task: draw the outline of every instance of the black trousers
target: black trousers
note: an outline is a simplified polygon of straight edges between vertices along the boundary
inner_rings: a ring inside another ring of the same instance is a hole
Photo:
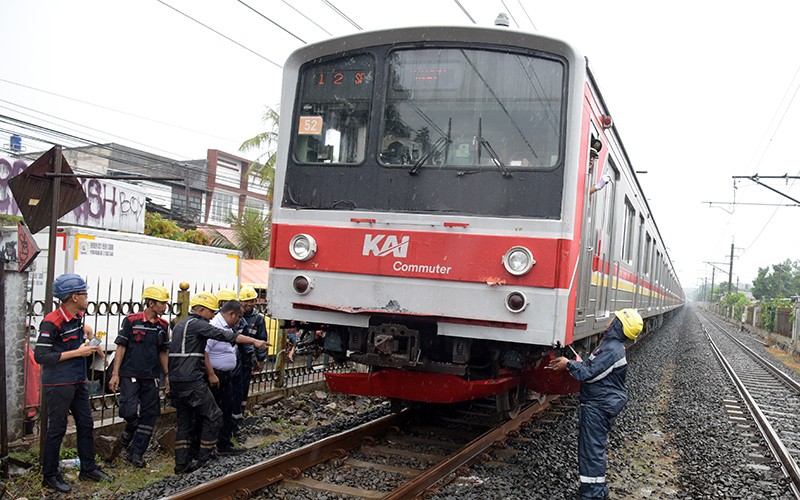
[[[60,447],[67,430],[67,415],[71,412],[75,421],[77,436],[77,446],[81,471],[86,472],[93,472],[97,467],[95,460],[93,437],[93,422],[89,400],[89,389],[87,383],[80,383],[58,386],[45,386],[43,390],[47,408],[47,430],[42,458],[42,473],[44,477],[50,477],[58,475]]]
[[[240,404],[240,413],[244,415],[247,405],[251,379],[253,370],[255,366],[248,364],[242,364],[241,369],[241,380],[240,384],[241,390],[239,394]]]
[[[217,446],[221,449],[232,448],[233,444],[231,440],[234,428],[234,424],[232,416],[234,407],[238,404],[238,398],[234,391],[233,378],[233,371],[226,371],[214,370],[219,382],[219,386],[211,389],[214,399],[222,414],[222,424],[218,436]]]
[[[170,393],[172,404],[177,409],[177,426],[175,446],[175,462],[177,467],[188,465],[192,457],[192,448],[198,449],[197,456],[198,460],[207,461],[216,445],[218,434],[222,419],[222,414],[214,399],[204,378],[194,382],[170,382]],[[199,431],[195,432],[196,423]]]
[[[160,414],[159,397],[159,387],[157,379],[149,379],[120,377],[120,404],[119,415],[126,420],[125,432],[133,437],[131,443],[131,452],[139,456],[143,456],[149,445],[157,418]]]

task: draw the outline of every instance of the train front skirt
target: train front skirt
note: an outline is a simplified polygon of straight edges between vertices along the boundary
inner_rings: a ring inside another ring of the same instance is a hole
[[[544,369],[546,361],[534,368],[523,371],[521,376],[512,375],[499,377],[495,379],[473,380],[469,381],[451,374],[416,372],[394,369],[385,369],[372,373],[338,373],[324,372],[330,391],[335,392],[367,396],[385,397],[411,401],[438,403],[453,403],[494,396],[508,391],[524,383],[528,389],[544,394],[565,394],[579,391],[580,384],[566,372],[556,372]]]

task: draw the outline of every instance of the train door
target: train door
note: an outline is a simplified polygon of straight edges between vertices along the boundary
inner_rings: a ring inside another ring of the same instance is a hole
[[[616,258],[614,237],[615,231],[615,223],[616,189],[619,173],[610,155],[603,169],[604,174],[608,174],[613,181],[606,184],[605,188],[594,193],[596,205],[595,227],[593,229],[593,245],[594,249],[593,262],[593,267],[597,284],[593,289],[594,297],[590,299],[594,306],[595,326],[604,325],[609,315],[609,301],[613,287],[612,278],[616,273],[614,263]]]
[[[636,308],[639,306],[642,300],[642,293],[643,289],[642,284],[642,280],[644,272],[643,268],[645,245],[645,237],[646,233],[645,228],[645,222],[644,218],[641,214],[639,217],[639,227],[638,248],[636,254],[636,271],[635,278],[633,302],[631,307]]]
[[[593,267],[593,232],[596,217],[597,197],[591,194],[590,189],[597,179],[598,168],[591,150],[587,154],[588,162],[585,179],[583,224],[581,231],[581,242],[578,279],[577,283],[578,289],[575,319],[576,325],[584,323],[594,317],[594,306],[589,302],[593,294],[591,290],[595,285]],[[589,144],[593,144],[597,139],[597,129],[591,124],[591,137]]]

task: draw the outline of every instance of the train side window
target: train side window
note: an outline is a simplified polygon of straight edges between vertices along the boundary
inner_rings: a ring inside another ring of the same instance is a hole
[[[651,273],[650,268],[652,249],[652,239],[649,234],[645,234],[645,248],[643,258],[643,264],[642,268],[645,275],[649,276]]]
[[[622,260],[629,264],[632,263],[633,255],[633,249],[635,226],[635,220],[636,212],[628,198],[626,197],[624,202],[625,206],[625,214],[623,234]]]

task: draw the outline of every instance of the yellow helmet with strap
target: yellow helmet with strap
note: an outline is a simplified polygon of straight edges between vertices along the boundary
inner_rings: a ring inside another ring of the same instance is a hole
[[[632,340],[635,340],[643,329],[643,319],[637,310],[631,308],[627,308],[619,311],[615,312],[616,317],[619,319],[623,326],[623,332],[625,336]]]
[[[168,290],[164,287],[159,285],[150,285],[144,289],[142,296],[142,300],[151,299],[161,302],[167,302],[170,298]]]
[[[246,285],[241,287],[240,292],[239,299],[242,301],[246,301],[256,299],[258,295],[255,289],[252,286]]]

